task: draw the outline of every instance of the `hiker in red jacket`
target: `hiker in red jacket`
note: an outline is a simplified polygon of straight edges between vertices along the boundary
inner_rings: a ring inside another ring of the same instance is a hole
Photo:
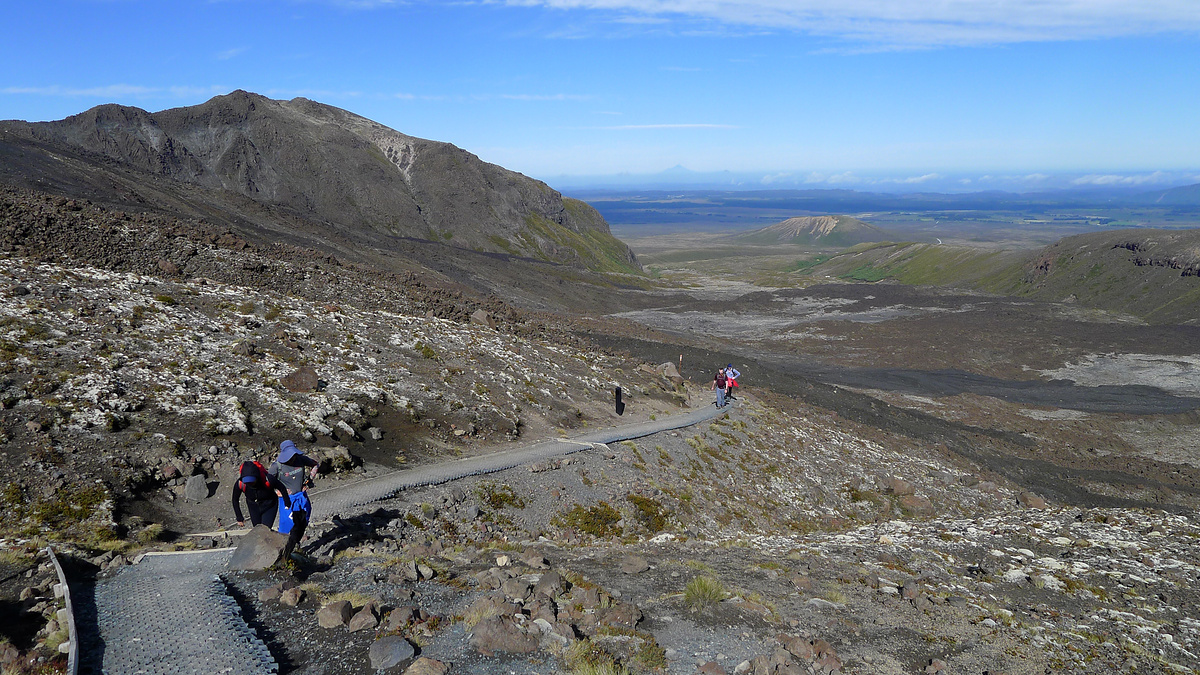
[[[238,526],[243,527],[245,522],[240,506],[240,495],[245,495],[247,505],[252,526],[262,524],[273,528],[277,516],[278,508],[278,497],[285,491],[280,489],[280,485],[275,484],[260,463],[254,460],[249,460],[241,463],[239,480],[235,484],[232,491],[232,504]],[[291,508],[289,499],[287,508]]]

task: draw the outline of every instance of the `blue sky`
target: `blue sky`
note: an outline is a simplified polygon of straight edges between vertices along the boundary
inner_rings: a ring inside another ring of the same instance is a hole
[[[1056,184],[1151,186],[1200,182],[1200,4],[1187,0],[494,0],[476,2],[268,0],[9,2],[6,38],[0,45],[0,119],[55,120],[110,101],[153,110],[190,105],[238,88],[280,98],[303,96],[351,110],[408,134],[454,143],[496,163],[544,179],[612,174],[649,174],[680,165],[697,172],[733,171],[770,184],[853,187],[955,182],[965,188],[988,187],[987,177],[1059,176]]]

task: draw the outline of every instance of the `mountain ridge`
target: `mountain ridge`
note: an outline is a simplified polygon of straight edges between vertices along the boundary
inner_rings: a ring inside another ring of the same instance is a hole
[[[478,251],[512,254],[601,271],[641,273],[631,250],[613,237],[602,217],[583,202],[566,198],[542,182],[486,162],[457,146],[407,135],[353,113],[303,98],[281,101],[239,90],[198,105],[154,112],[108,103],[56,122],[0,122],[0,155],[4,160],[0,181],[36,189],[53,188],[70,196],[92,198],[120,206],[154,210],[187,217],[200,216],[331,248],[331,239],[347,239],[353,245],[389,249],[389,238],[400,236],[442,242]]]

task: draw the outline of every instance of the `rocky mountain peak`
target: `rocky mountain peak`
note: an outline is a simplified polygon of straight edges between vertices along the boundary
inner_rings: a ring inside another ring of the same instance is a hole
[[[239,227],[254,237],[254,230],[297,237],[304,245],[342,251],[346,244],[388,251],[394,237],[410,237],[478,251],[514,255],[604,271],[641,273],[630,249],[613,237],[602,217],[587,204],[566,198],[542,182],[489,163],[451,144],[412,137],[344,110],[302,98],[282,101],[239,90],[198,105],[155,112],[107,104],[60,121],[39,123],[4,122],[2,145],[21,146],[1,153],[15,156],[0,176],[8,184],[54,190],[115,205],[190,217],[201,213]],[[55,160],[67,154],[70,163]]]

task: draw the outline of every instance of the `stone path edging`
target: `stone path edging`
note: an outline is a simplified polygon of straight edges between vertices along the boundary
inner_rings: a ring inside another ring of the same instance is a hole
[[[69,644],[67,671],[67,675],[74,675],[78,674],[79,650],[79,642],[70,590],[64,571],[56,555],[51,547],[47,547],[45,550],[56,572],[63,595],[65,607],[65,622],[60,619],[60,625],[64,623],[67,627]]]

